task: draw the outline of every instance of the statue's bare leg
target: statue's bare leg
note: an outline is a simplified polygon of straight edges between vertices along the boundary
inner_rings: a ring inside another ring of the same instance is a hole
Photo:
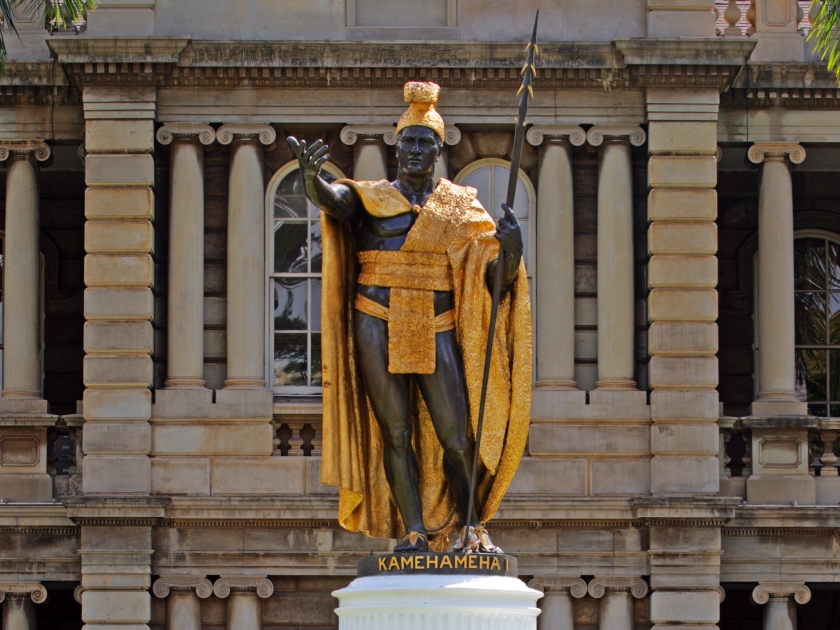
[[[403,374],[391,374],[388,370],[388,345],[387,322],[356,311],[355,321],[356,341],[362,377],[375,416],[381,428],[384,442],[384,467],[394,500],[401,515],[407,533],[416,532],[427,535],[422,518],[422,510],[419,489],[419,472],[415,453],[411,443],[412,427],[410,413],[410,376]]]
[[[444,450],[444,472],[451,485],[459,517],[459,526],[464,526],[469,505],[469,490],[473,451],[472,444],[467,438],[466,428],[469,417],[469,409],[463,361],[455,330],[436,334],[436,369],[433,374],[415,376],[429,411],[438,437]],[[475,508],[469,524],[478,525]]]

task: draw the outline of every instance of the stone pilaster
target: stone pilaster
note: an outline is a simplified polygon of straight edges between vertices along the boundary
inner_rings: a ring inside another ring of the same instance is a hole
[[[216,138],[222,145],[231,145],[228,204],[227,328],[227,376],[224,388],[243,389],[262,389],[266,388],[265,365],[265,246],[264,188],[262,166],[263,153],[261,145],[269,145],[275,141],[276,133],[271,126],[258,124],[230,124],[218,129]]]
[[[40,275],[38,162],[47,160],[51,153],[50,147],[41,140],[2,140],[0,144],[0,160],[7,161],[6,192],[6,216],[3,261],[4,342],[2,396],[0,400],[0,413],[47,413],[47,404],[42,395],[40,332]]]
[[[202,388],[205,383],[203,373],[204,345],[204,190],[203,147],[215,142],[215,132],[209,125],[190,123],[165,124],[155,134],[160,145],[171,145],[170,170],[170,195],[169,258],[167,336],[167,371],[166,388]]]
[[[763,606],[763,630],[797,630],[797,618],[796,609],[797,605],[803,605],[809,603],[811,596],[810,590],[804,583],[770,582],[761,582],[753,589],[752,598],[756,604]]]
[[[615,576],[617,577],[596,577],[588,584],[588,592],[590,596],[599,600],[599,630],[633,630],[635,626],[635,606],[632,598],[640,599],[646,596],[648,592],[648,584],[639,577]]]
[[[261,630],[261,599],[268,599],[274,591],[274,584],[264,576],[221,576],[214,584],[213,591],[216,596],[223,599],[228,598],[226,610],[226,627],[241,630]]]
[[[587,584],[578,576],[545,576],[533,578],[528,584],[529,588],[544,592],[540,604],[541,613],[537,619],[537,630],[574,629],[574,613],[573,598],[579,599],[587,595]]]
[[[150,430],[153,336],[154,228],[154,162],[153,158],[156,88],[149,86],[86,86],[83,93],[86,128],[85,144],[86,212],[84,278],[85,282],[84,375],[85,456],[84,493],[146,494],[150,492]]]
[[[718,376],[717,291],[716,172],[718,90],[684,90],[649,88],[646,95],[649,122],[648,203],[648,344],[652,418],[651,445],[652,455],[651,482],[653,494],[717,494],[719,479],[717,455],[718,447]]]
[[[2,629],[7,630],[36,630],[36,614],[34,605],[44,603],[47,598],[47,590],[38,582],[1,582],[0,587],[0,606],[2,606]]]
[[[213,584],[204,577],[178,575],[160,576],[151,589],[156,597],[166,599],[166,630],[201,630],[201,599],[207,599],[213,592]]]
[[[617,391],[636,390],[634,353],[635,331],[634,304],[633,202],[631,146],[642,146],[646,138],[644,130],[635,126],[594,126],[587,132],[587,139],[592,146],[599,147],[597,246],[599,254],[597,263],[598,311],[598,371],[597,390]]]
[[[751,163],[763,165],[759,195],[758,240],[758,302],[755,306],[758,320],[758,393],[751,411],[756,416],[803,415],[807,414],[807,404],[799,402],[796,394],[795,355],[793,190],[790,169],[792,165],[801,163],[805,158],[805,151],[798,143],[757,143],[751,146],[747,154]]]
[[[567,394],[585,403],[585,393],[578,393],[574,370],[574,203],[572,160],[572,148],[583,144],[586,140],[585,132],[578,126],[548,125],[537,125],[528,130],[526,137],[531,145],[540,147],[539,182],[537,209],[539,227],[537,239],[536,342],[536,389],[541,390],[559,390],[573,393]],[[540,392],[542,396],[554,392]]]

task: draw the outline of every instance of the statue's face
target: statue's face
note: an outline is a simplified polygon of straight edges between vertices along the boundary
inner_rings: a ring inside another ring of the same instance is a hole
[[[441,143],[436,133],[430,128],[422,126],[410,126],[403,129],[397,139],[396,147],[400,174],[412,177],[423,177],[431,174],[441,149]]]

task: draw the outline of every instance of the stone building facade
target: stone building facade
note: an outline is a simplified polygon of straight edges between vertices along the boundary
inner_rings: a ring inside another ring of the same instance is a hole
[[[514,0],[250,0],[233,4],[207,0],[102,0],[80,35],[20,24],[21,39],[6,35],[11,57],[0,83],[0,155],[4,176],[2,391],[0,402],[0,588],[4,629],[324,630],[338,626],[331,592],[352,580],[357,557],[393,546],[339,529],[335,490],[319,484],[320,418],[320,243],[316,217],[302,195],[285,135],[325,140],[330,147],[329,175],[368,179],[395,177],[394,129],[407,79],[439,82],[447,145],[437,175],[476,187],[485,206],[497,213],[510,159],[516,88],[534,7]],[[780,0],[543,0],[535,92],[515,211],[524,227],[535,324],[535,376],[529,445],[511,489],[491,525],[495,543],[518,557],[522,579],[543,591],[541,629],[824,629],[840,628],[840,482],[835,451],[840,422],[840,342],[833,340],[840,283],[840,93],[805,41],[809,3]]]

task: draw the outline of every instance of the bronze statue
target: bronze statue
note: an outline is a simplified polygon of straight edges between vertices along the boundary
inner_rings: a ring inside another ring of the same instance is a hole
[[[321,209],[323,260],[322,319],[322,369],[324,377],[324,420],[322,482],[340,487],[339,522],[345,528],[378,537],[404,538],[397,551],[447,550],[449,533],[455,526],[476,525],[491,518],[514,474],[527,440],[531,384],[531,320],[527,281],[522,261],[522,235],[515,216],[507,205],[497,227],[476,198],[476,189],[458,186],[444,179],[434,185],[434,167],[443,147],[444,122],[435,108],[440,88],[433,83],[407,83],[404,94],[410,105],[397,126],[398,177],[394,182],[325,181],[318,173],[329,157],[321,139],[309,146],[291,137],[287,139],[297,155],[308,198]],[[501,273],[503,290],[491,364],[476,496],[478,509],[468,516],[472,462],[492,287],[497,273]],[[479,528],[483,549],[495,549]],[[496,259],[500,245],[504,254],[501,270]]]

